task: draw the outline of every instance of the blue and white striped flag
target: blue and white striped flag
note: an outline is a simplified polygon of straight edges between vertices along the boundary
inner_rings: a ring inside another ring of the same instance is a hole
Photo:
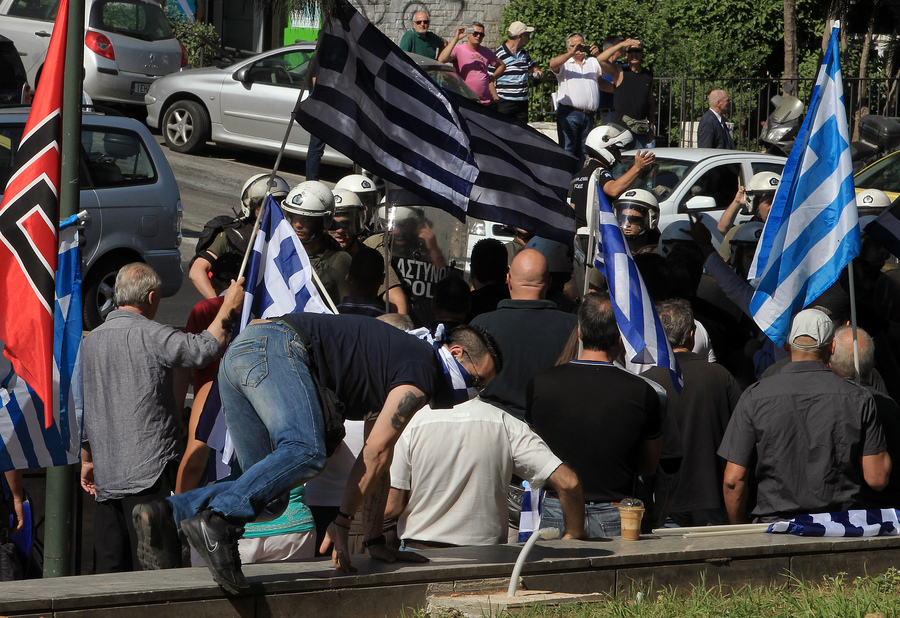
[[[81,265],[77,241],[77,215],[73,216],[60,224],[59,239],[59,259],[55,282],[56,290],[53,379],[55,399],[52,425],[44,429],[44,406],[29,386],[16,375],[9,360],[0,353],[0,454],[0,472],[16,469],[43,468],[76,463],[80,457],[83,403],[81,363],[82,318]],[[0,340],[0,352],[4,346]]]
[[[274,317],[296,312],[331,313],[312,280],[312,267],[305,249],[275,200],[269,195],[260,215],[262,219],[252,248],[245,278],[245,295],[241,319],[235,335],[241,331],[252,319]],[[229,464],[233,454],[233,446],[227,431],[222,413],[217,381],[211,389],[198,426],[197,436],[205,439],[208,445],[221,453],[221,463]],[[219,467],[217,474],[220,479],[224,471]]]
[[[281,209],[269,194],[262,216],[259,228],[248,263],[245,286],[246,292],[240,325],[236,332],[240,332],[252,319],[273,317],[295,312],[332,313],[312,281],[312,268],[307,254],[296,233],[285,218]]]
[[[405,53],[347,2],[339,2],[332,19],[324,23],[312,72],[316,80],[310,96],[299,104],[297,119],[304,128],[369,171],[419,196],[427,204],[443,209],[464,222],[466,215],[519,227],[570,245],[575,231],[575,218],[566,198],[571,178],[581,163],[539,132],[440,87]]]
[[[669,368],[673,384],[679,393],[683,385],[683,380],[677,360],[666,336],[654,305],[637,268],[612,208],[602,189],[597,185],[596,197],[599,204],[598,227],[596,231],[597,244],[594,255],[594,265],[605,275],[618,327],[624,343],[628,360],[637,364],[652,365]]]
[[[900,534],[900,523],[897,509],[869,509],[807,515],[799,515],[788,521],[773,523],[766,531],[772,533],[786,533],[802,536],[825,537],[854,537],[895,536]]]
[[[834,27],[829,45],[819,72],[809,109],[787,162],[749,274],[756,290],[750,302],[751,313],[756,323],[776,345],[782,345],[787,337],[793,315],[817,298],[837,280],[842,270],[860,250],[860,243],[848,130],[839,62],[838,27]]]

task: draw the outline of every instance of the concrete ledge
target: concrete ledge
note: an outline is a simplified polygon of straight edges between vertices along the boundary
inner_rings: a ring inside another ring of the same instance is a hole
[[[470,592],[494,589],[511,574],[520,545],[429,550],[422,553],[432,560],[427,565],[389,564],[370,560],[366,555],[353,557],[358,573],[338,575],[327,558],[291,563],[248,565],[244,571],[254,588],[246,596],[230,597],[214,584],[207,569],[185,569],[0,583],[0,615],[17,616],[38,615],[71,618],[83,616],[159,616],[162,611],[171,615],[266,617],[296,614],[300,602],[306,614],[320,609],[328,615],[365,616],[393,616],[410,607],[423,608],[428,594]],[[723,584],[735,587],[786,581],[787,573],[813,580],[842,571],[851,576],[879,573],[900,562],[900,536],[865,539],[818,539],[760,533],[730,537],[694,538],[646,536],[637,542],[615,540],[538,542],[521,576],[525,588],[579,594],[602,592],[621,595],[667,587],[690,591],[704,577],[708,585]]]

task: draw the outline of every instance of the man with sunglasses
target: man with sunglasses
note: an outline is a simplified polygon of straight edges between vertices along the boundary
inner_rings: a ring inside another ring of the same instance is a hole
[[[443,39],[429,30],[430,20],[428,13],[424,11],[416,11],[413,16],[413,28],[404,33],[398,46],[404,51],[421,55],[430,58],[436,59],[439,52],[447,46],[447,41]]]
[[[503,74],[506,68],[504,62],[498,58],[494,52],[482,44],[485,34],[484,24],[480,22],[473,22],[471,27],[459,26],[451,42],[439,53],[438,61],[446,63],[452,62],[454,67],[465,82],[475,92],[482,104],[491,104],[499,100],[492,86],[493,82]],[[465,45],[457,45],[462,38],[465,38]],[[490,67],[494,67],[493,73],[488,72]]]
[[[651,72],[642,66],[644,48],[638,39],[628,39],[605,50],[597,58],[606,73],[613,76],[614,89],[614,121],[625,124],[634,136],[633,148],[644,149],[655,140],[655,127],[653,121],[656,114],[655,101],[653,95],[653,77]],[[626,58],[625,66],[613,62],[623,53]]]

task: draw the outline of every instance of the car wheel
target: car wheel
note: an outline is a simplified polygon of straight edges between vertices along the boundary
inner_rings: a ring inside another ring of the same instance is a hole
[[[194,153],[203,147],[209,138],[210,132],[210,125],[208,113],[202,105],[193,101],[183,100],[174,103],[165,112],[162,125],[164,139],[168,147],[175,152],[186,153]]]
[[[110,312],[115,308],[114,299],[114,288],[116,276],[121,267],[135,260],[120,258],[108,260],[94,266],[88,274],[84,282],[83,291],[83,323],[84,330],[92,330],[102,324]]]

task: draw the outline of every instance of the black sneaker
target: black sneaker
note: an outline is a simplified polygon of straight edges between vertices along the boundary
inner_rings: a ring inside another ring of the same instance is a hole
[[[223,518],[207,509],[188,519],[181,522],[181,527],[191,545],[195,548],[207,565],[217,583],[228,592],[239,594],[249,589],[249,584],[242,573],[238,542],[244,531],[243,527],[230,524]]]
[[[154,570],[174,568],[180,568],[182,564],[182,545],[175,525],[173,509],[171,503],[163,498],[151,502],[136,505],[132,512],[133,524],[138,538],[137,551],[137,557],[144,570]]]

